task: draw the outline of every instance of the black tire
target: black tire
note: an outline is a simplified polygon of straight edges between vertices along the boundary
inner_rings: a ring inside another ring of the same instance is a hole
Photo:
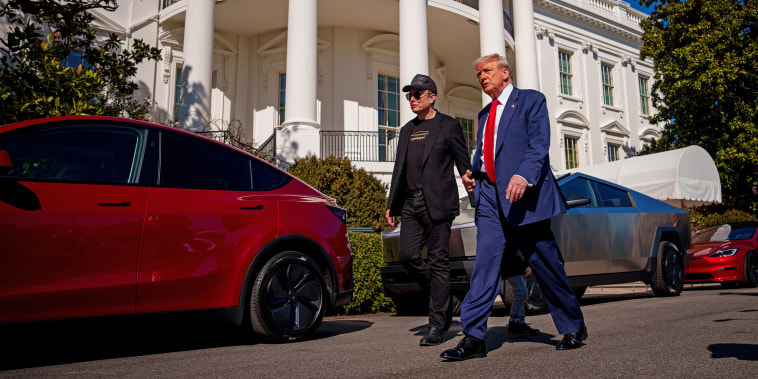
[[[533,273],[528,277],[526,278],[529,295],[525,308],[525,315],[536,315],[549,313],[549,309],[540,289],[534,273]],[[515,295],[513,288],[509,285],[505,279],[501,280],[500,292],[501,300],[508,310],[509,310],[513,302]]]
[[[658,296],[677,296],[682,292],[684,281],[684,267],[682,257],[677,248],[672,242],[664,241],[659,244],[658,254],[656,260],[656,281],[651,286],[653,292]]]
[[[751,251],[746,254],[744,269],[744,280],[743,285],[747,287],[752,288],[758,286],[758,256],[755,252]]]
[[[264,265],[256,278],[252,288],[250,304],[250,320],[254,332],[271,342],[287,342],[305,339],[314,333],[322,321],[327,309],[327,291],[323,277],[315,262],[304,254],[294,251],[286,251],[276,255]]]

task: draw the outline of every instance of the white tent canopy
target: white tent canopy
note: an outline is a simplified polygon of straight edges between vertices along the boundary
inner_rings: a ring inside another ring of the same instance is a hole
[[[720,181],[716,165],[706,150],[698,146],[694,145],[685,148],[642,156],[634,157],[608,163],[582,167],[561,172],[557,174],[579,172],[616,183],[667,203],[681,208],[718,203],[722,201]]]

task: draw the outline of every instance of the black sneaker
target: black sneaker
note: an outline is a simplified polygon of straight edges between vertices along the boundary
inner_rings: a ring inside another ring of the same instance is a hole
[[[539,334],[541,332],[537,329],[533,329],[525,323],[509,322],[507,332],[509,334],[520,337],[534,336]]]

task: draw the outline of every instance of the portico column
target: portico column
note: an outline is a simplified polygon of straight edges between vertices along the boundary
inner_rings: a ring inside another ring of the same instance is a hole
[[[285,116],[284,121],[277,132],[277,152],[281,157],[289,162],[311,155],[320,156],[320,137],[319,132],[320,126],[317,121],[317,89],[318,79],[317,36],[318,17],[317,12],[318,0],[289,0],[287,43],[286,69]]]
[[[410,83],[413,77],[417,74],[429,75],[428,45],[427,32],[427,0],[399,0],[399,42],[400,88]],[[414,118],[415,115],[407,104],[400,104],[400,126]]]
[[[503,19],[504,13],[502,4],[502,0],[479,0],[480,48],[481,56],[489,55],[496,53],[502,56],[506,56],[504,23]],[[484,105],[488,104],[492,99],[482,91],[482,100]],[[514,63],[508,62],[512,65]]]
[[[201,131],[210,118],[210,99],[212,80],[212,71],[215,0],[194,0],[187,1],[185,20],[181,93],[180,124],[183,129],[195,131]]]
[[[539,69],[537,55],[534,19],[533,1],[513,1],[513,16],[516,65],[518,69],[518,77],[515,78],[517,87],[524,89],[532,89],[539,90],[539,79],[538,75]]]

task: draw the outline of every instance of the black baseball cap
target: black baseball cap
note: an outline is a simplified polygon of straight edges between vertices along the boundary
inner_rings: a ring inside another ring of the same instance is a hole
[[[436,95],[437,93],[437,88],[435,82],[428,76],[421,74],[416,74],[410,84],[403,87],[402,90],[404,92],[409,92],[411,88],[416,88],[422,90],[428,90]]]

